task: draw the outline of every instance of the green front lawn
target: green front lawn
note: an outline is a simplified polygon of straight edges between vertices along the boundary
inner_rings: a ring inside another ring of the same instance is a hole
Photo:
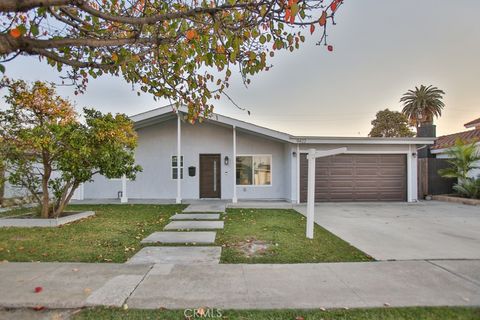
[[[221,311],[222,317],[209,319],[250,320],[332,320],[433,320],[472,320],[480,318],[480,309],[478,308],[419,307],[415,308],[388,308],[366,309],[336,310],[329,310],[325,311],[315,310],[294,310],[252,311],[246,310],[242,311],[226,310]],[[188,319],[184,315],[184,311],[156,310],[135,310],[105,309],[102,308],[98,309],[86,309],[75,315],[74,320],[97,320],[117,319],[140,320],[167,320]],[[198,317],[196,318],[192,317],[190,319],[208,319]]]
[[[217,243],[223,246],[221,259],[223,263],[307,263],[326,262],[369,261],[373,259],[323,228],[315,224],[314,239],[307,239],[305,235],[306,227],[306,218],[294,210],[264,209],[229,209],[225,222],[225,229],[217,232]],[[245,254],[245,247],[252,243],[258,242],[267,244],[269,248],[265,251],[250,256]]]
[[[0,260],[16,261],[108,262],[124,262],[142,248],[141,240],[155,231],[161,231],[169,221],[170,216],[182,210],[183,206],[169,205],[73,205],[68,208],[69,211],[82,211],[89,210],[96,211],[96,216],[58,228],[0,228]],[[305,238],[305,218],[294,210],[261,210],[231,209],[225,217],[225,230],[218,230],[216,245],[222,246],[222,263],[299,263],[353,261],[370,261],[370,257],[319,226],[315,225],[315,238],[311,240]],[[251,242],[264,244],[267,248],[247,255],[244,250]]]
[[[141,248],[140,241],[153,232],[162,230],[169,221],[169,217],[175,213],[181,211],[184,206],[164,205],[73,205],[68,207],[68,211],[84,211],[91,210],[96,211],[96,216],[64,226],[56,228],[0,228],[0,260],[15,261],[52,261],[85,262],[124,262]]]
[[[37,209],[33,208],[25,207],[20,207],[18,208],[17,208],[5,211],[0,211],[0,218],[7,217],[18,216],[33,212]]]

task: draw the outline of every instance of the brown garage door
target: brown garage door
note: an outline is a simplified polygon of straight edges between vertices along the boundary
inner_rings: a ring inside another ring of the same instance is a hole
[[[316,202],[329,201],[406,201],[406,156],[394,154],[344,154],[334,156],[319,158],[316,159],[316,177],[315,198]],[[306,158],[306,154],[301,154],[300,163],[300,198],[301,202],[306,202],[307,198],[308,163]]]

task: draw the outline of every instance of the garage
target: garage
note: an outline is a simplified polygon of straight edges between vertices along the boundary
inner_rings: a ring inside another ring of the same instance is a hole
[[[405,154],[340,154],[316,159],[315,198],[315,202],[328,202],[383,201],[407,201],[407,163]],[[300,202],[307,202],[308,163],[305,153],[302,153],[300,159]]]

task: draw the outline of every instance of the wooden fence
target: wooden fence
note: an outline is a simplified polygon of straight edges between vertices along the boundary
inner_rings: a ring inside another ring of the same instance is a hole
[[[449,194],[453,192],[452,186],[456,181],[456,179],[449,179],[441,177],[438,173],[439,170],[450,166],[446,159],[426,158],[418,158],[418,199],[424,199],[426,195],[430,195]]]

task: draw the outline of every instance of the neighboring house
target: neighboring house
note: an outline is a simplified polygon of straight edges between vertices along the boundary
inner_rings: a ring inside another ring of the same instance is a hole
[[[306,152],[311,148],[325,150],[342,147],[349,148],[346,154],[316,159],[316,201],[417,201],[417,148],[434,143],[434,138],[382,138],[295,136],[217,114],[202,123],[192,125],[181,120],[171,107],[167,106],[132,116],[139,137],[135,161],[143,167],[143,172],[139,173],[135,182],[124,179],[108,179],[96,175],[94,182],[84,184],[75,195],[76,199],[109,199],[121,197],[123,202],[133,199],[160,199],[179,202],[191,199],[222,199],[235,202],[239,200],[284,200],[295,203],[306,201],[307,189],[307,169]],[[187,109],[181,109],[180,113],[184,113]]]
[[[455,142],[459,139],[465,142],[470,143],[476,141],[478,148],[478,152],[480,152],[480,118],[479,118],[464,124],[465,128],[474,128],[470,130],[452,134],[438,137],[434,145],[430,149],[432,154],[438,159],[448,159],[446,152],[450,147],[454,146]],[[480,177],[480,169],[474,169],[468,174],[472,177]],[[476,165],[480,167],[480,162]]]

